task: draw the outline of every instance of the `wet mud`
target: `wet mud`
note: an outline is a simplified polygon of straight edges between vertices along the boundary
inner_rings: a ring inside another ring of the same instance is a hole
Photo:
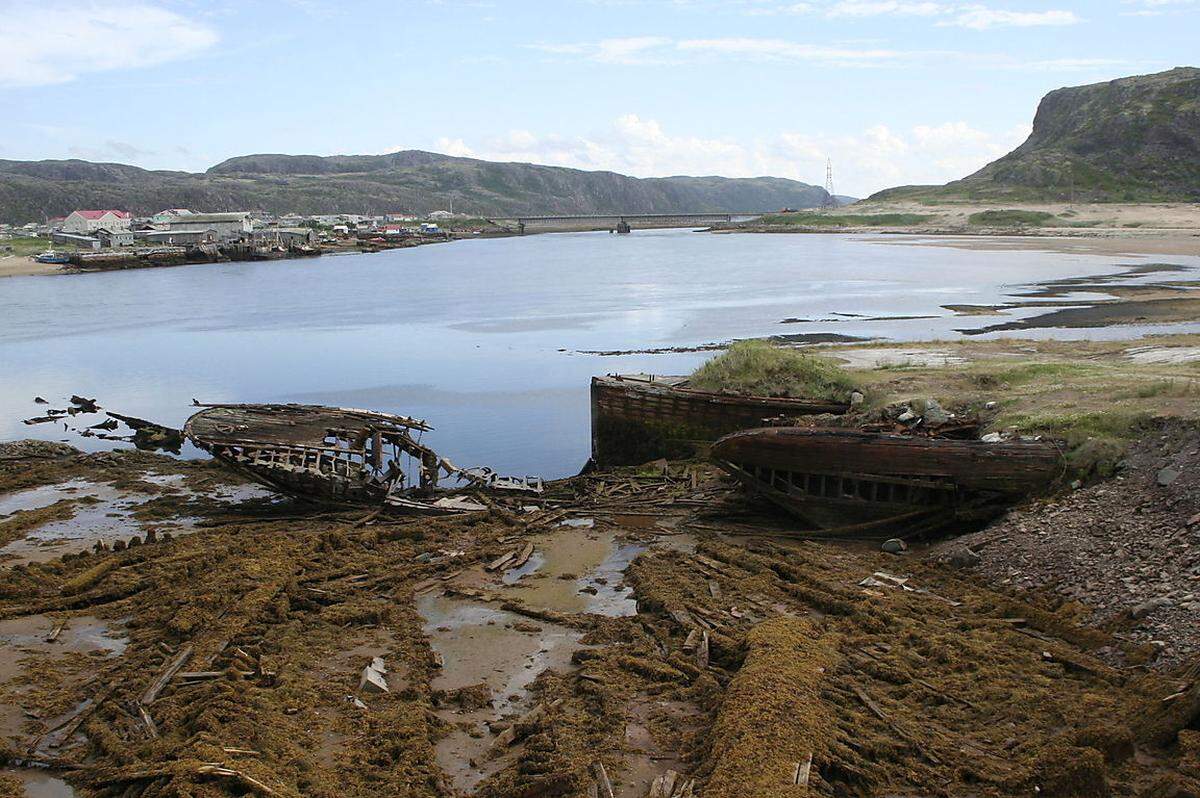
[[[526,796],[645,796],[1090,795],[1182,795],[1195,788],[1196,667],[1159,664],[1156,649],[1113,629],[1084,625],[1070,603],[1034,593],[1018,595],[930,557],[884,555],[872,546],[786,540],[789,521],[745,497],[704,464],[673,464],[653,475],[611,471],[553,483],[536,503],[499,500],[489,510],[437,519],[327,513],[219,494],[237,488],[201,466],[129,453],[94,458],[66,454],[43,460],[0,460],[0,497],[13,513],[54,506],[72,479],[154,497],[120,517],[124,543],[0,567],[0,684],[7,715],[0,785],[32,794],[99,796]],[[174,523],[191,518],[189,534],[144,538],[146,524]],[[146,485],[182,486],[197,496],[156,493]]]

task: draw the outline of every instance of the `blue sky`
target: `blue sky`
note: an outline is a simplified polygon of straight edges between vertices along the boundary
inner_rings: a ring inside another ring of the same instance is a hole
[[[860,195],[892,185],[950,180],[970,172],[1024,140],[1039,97],[1052,89],[1197,63],[1200,0],[964,0],[646,0],[334,2],[311,0],[268,2],[0,0],[0,159],[82,158],[197,171],[234,155],[256,152],[375,153],[411,148],[654,176],[677,174],[773,175],[823,183],[825,157],[833,158],[837,192]]]

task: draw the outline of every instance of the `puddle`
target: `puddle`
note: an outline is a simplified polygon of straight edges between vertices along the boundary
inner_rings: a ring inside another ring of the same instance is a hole
[[[24,786],[24,798],[75,798],[76,792],[68,783],[46,771],[33,769],[2,769],[0,773],[7,776],[15,776]]]
[[[17,512],[41,509],[47,507],[64,498],[75,498],[90,494],[89,490],[101,488],[97,484],[87,480],[77,479],[58,484],[41,486],[17,491],[0,497],[0,519],[9,516]]]
[[[629,596],[631,589],[620,586],[626,567],[646,546],[619,543],[613,531],[566,532],[533,540],[536,549],[526,564],[503,574],[500,592],[503,597],[516,599],[531,607],[569,613],[586,612],[617,616],[636,614],[636,604]]]
[[[615,798],[645,798],[654,780],[672,770],[682,774],[688,771],[679,751],[661,745],[650,731],[653,714],[669,719],[671,727],[681,732],[685,729],[694,730],[703,722],[702,715],[696,708],[683,702],[656,700],[640,694],[629,705],[626,718],[624,767],[614,788]],[[678,735],[674,739],[682,741]]]
[[[552,624],[536,622],[491,606],[435,595],[419,596],[416,607],[425,620],[424,630],[444,666],[430,685],[435,690],[451,690],[485,683],[492,694],[491,704],[477,710],[463,710],[449,706],[438,709],[438,715],[456,728],[436,745],[437,761],[459,790],[469,791],[504,764],[504,758],[489,759],[488,754],[495,739],[486,722],[521,715],[533,708],[527,688],[545,669],[570,670],[572,653],[579,648],[580,632]]]
[[[0,498],[0,514],[45,507],[64,498],[88,498],[76,505],[74,516],[67,520],[50,522],[30,530],[25,536],[0,548],[0,562],[7,566],[49,561],[65,555],[89,550],[100,540],[128,539],[134,535],[144,535],[145,527],[150,525],[174,535],[186,534],[195,528],[195,518],[183,517],[141,522],[132,515],[144,503],[161,497],[140,492],[114,488],[110,485],[81,480],[72,481],[20,491]],[[141,474],[139,479],[170,489],[173,495],[185,498],[201,495],[182,487],[183,474]],[[258,486],[241,486],[218,491],[210,497],[228,503],[236,503],[272,495]]]
[[[588,612],[615,617],[633,616],[637,614],[637,604],[632,595],[633,589],[622,584],[624,575],[632,561],[648,547],[644,545],[624,543],[618,544],[614,542],[614,550],[595,570],[581,581],[597,591],[593,594],[588,594]]]
[[[119,656],[125,651],[127,639],[113,629],[114,623],[91,616],[82,616],[65,619],[65,625],[52,643],[47,641],[59,621],[45,615],[32,615],[0,621],[0,685],[6,684],[24,671],[23,660],[32,657],[53,659],[67,654],[100,652],[107,658]],[[23,707],[15,702],[0,703],[0,738],[19,737],[23,726],[28,719]],[[21,691],[15,691],[18,700]]]

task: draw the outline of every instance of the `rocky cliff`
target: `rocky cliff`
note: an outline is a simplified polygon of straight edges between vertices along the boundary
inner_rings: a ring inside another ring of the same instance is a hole
[[[1030,137],[1020,147],[968,177],[941,187],[911,186],[876,193],[871,199],[912,198],[1050,200],[1112,201],[1200,200],[1200,69],[1181,67],[1165,72],[1052,91],[1039,104]]]

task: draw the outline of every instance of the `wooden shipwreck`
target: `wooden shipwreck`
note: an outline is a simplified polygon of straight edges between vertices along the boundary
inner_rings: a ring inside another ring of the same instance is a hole
[[[433,514],[463,510],[461,503],[437,494],[439,480],[446,476],[470,487],[541,492],[541,479],[502,477],[487,468],[461,469],[420,442],[419,434],[432,428],[423,421],[403,416],[356,409],[293,404],[209,404],[188,419],[182,431],[192,443],[234,469],[276,491],[309,501],[337,505],[375,505]]]
[[[746,430],[723,437],[712,448],[712,460],[750,489],[801,519],[812,528],[831,534],[864,535],[898,530],[923,531],[951,521],[985,517],[1021,498],[1046,489],[1064,470],[1059,448],[1047,441],[988,442],[867,432],[855,430],[782,427]]]
[[[842,414],[848,410],[848,403],[811,399],[739,395],[732,393],[700,391],[690,388],[687,378],[644,375],[610,375],[591,379],[591,399],[592,463],[599,467],[633,465],[659,458],[682,458],[694,456],[723,435],[742,429],[753,428],[799,416],[829,413]]]

